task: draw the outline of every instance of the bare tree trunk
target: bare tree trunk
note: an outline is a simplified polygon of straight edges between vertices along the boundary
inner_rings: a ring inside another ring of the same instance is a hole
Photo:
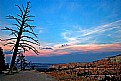
[[[15,62],[16,57],[17,55],[19,44],[22,33],[22,31],[21,32],[20,30],[18,37],[17,36],[17,41],[15,45],[15,48],[13,54],[11,63],[9,71],[9,75],[10,74],[12,73]],[[22,28],[21,26],[21,31],[22,29]]]
[[[15,46],[15,48],[13,54],[11,63],[9,71],[9,75],[10,74],[12,73],[15,62],[18,50],[20,39],[21,39],[22,31],[25,21],[25,18],[26,12],[23,17],[22,24],[20,28],[20,29],[17,39]]]
[[[17,39],[17,40],[14,51],[12,58],[11,65],[10,64],[9,74],[11,74],[12,73],[15,62],[16,57],[17,55],[18,49],[20,38],[19,36]]]

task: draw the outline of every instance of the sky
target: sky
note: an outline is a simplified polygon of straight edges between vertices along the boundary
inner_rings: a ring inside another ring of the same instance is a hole
[[[40,54],[38,55],[35,54],[31,51],[25,53],[28,59],[34,62],[55,63],[79,62],[87,62],[97,60],[106,57],[119,54],[121,53],[121,5],[121,0],[30,0],[31,4],[30,14],[35,16],[34,21],[35,22],[29,23],[36,26],[34,30],[34,32],[38,34],[38,39],[40,43],[40,47],[34,46],[37,47]],[[0,29],[4,28],[6,26],[12,28],[16,28],[11,24],[15,21],[5,19],[5,16],[9,15],[13,15],[16,16],[18,15],[15,15],[20,13],[19,9],[14,5],[16,4],[20,6],[23,4],[24,6],[28,0],[0,0]],[[1,41],[0,46],[4,49],[4,53],[8,54],[7,55],[7,60],[10,60],[9,56],[11,47],[2,45],[6,43]],[[3,39],[8,38],[13,36],[9,36],[10,32],[8,32],[0,30],[0,39]]]

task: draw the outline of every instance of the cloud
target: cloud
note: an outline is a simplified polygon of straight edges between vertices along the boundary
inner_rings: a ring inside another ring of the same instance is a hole
[[[72,26],[74,28],[71,30],[67,30],[61,33],[62,37],[67,41],[67,43],[73,44],[73,45],[75,44],[84,43],[88,44],[86,43],[91,43],[95,41],[95,43],[98,42],[98,39],[100,39],[99,41],[101,42],[99,43],[104,43],[109,42],[113,43],[117,41],[112,40],[114,39],[116,40],[120,37],[121,33],[120,34],[121,28],[121,20],[119,20],[117,21],[103,25],[95,27],[94,27],[87,29],[82,29],[82,27],[78,25],[74,26],[76,25]],[[108,37],[112,39],[109,41],[110,40],[104,41],[103,39],[104,37]],[[117,38],[116,36],[117,34]],[[119,39],[118,41],[120,41]],[[79,27],[76,27],[77,26]]]
[[[26,56],[50,56],[61,55],[68,54],[70,53],[63,50],[53,50],[43,49],[45,50],[42,49],[37,51],[39,51],[39,54],[37,55],[31,51],[26,52],[25,55]]]
[[[71,52],[116,52],[121,51],[121,45],[117,43],[118,44],[94,44],[80,45],[75,45],[65,48],[65,50],[67,50]]]
[[[59,48],[61,47],[57,46],[54,48],[52,49],[54,50],[43,49],[39,50],[40,54],[38,56],[49,56],[62,55],[74,53],[78,52],[79,53],[86,54],[91,52],[92,53],[99,53],[114,52],[121,52],[121,44],[119,43],[115,43],[117,44],[92,44],[78,45],[70,45]],[[28,56],[36,56],[32,51],[28,51],[30,52],[26,52],[25,55]]]
[[[41,27],[38,27],[36,28],[39,34],[42,33],[44,33],[45,29]]]
[[[91,52],[107,52],[107,51],[111,52],[120,51],[121,49],[121,45],[117,43],[121,43],[121,37],[120,39],[121,31],[121,20],[119,20],[117,21],[103,25],[95,27],[94,27],[87,29],[82,29],[81,26],[77,25],[74,25],[72,29],[68,30],[66,30],[60,34],[64,37],[63,38],[68,42],[66,42],[62,44],[52,44],[54,43],[41,42],[41,46],[39,46],[43,48],[41,49],[37,48],[40,53],[39,56],[47,56],[58,55],[71,54],[73,52],[84,52],[82,53]],[[26,56],[38,56],[35,54],[31,51],[25,53]],[[0,47],[1,47],[5,50],[11,50],[11,47],[6,46],[2,46],[2,42],[0,45]],[[103,41],[105,43],[106,40],[107,42],[108,43],[110,42],[108,41],[112,41],[109,43],[111,44],[102,44]],[[107,37],[105,41],[104,41],[103,37]],[[36,47],[35,45],[32,46]],[[2,40],[4,38],[3,36]],[[107,40],[108,38],[109,40]],[[100,40],[101,42],[99,42]]]
[[[44,47],[40,49],[44,49],[53,50],[53,48],[49,47]]]
[[[119,29],[121,25],[120,22],[121,24],[121,20],[120,20],[107,24],[101,26],[97,26],[96,28],[85,30],[82,32],[85,33],[81,36],[86,36],[97,33],[101,33],[112,30],[116,28],[118,28]]]
[[[0,43],[0,48],[1,46],[3,50],[11,50],[11,47],[9,46],[4,46],[1,44]]]
[[[38,49],[39,53],[39,55],[37,55],[32,51],[31,50],[24,53],[25,56],[37,56],[35,57],[40,56],[53,56],[62,55],[76,53],[76,52],[84,54],[91,53],[99,53],[114,52],[121,52],[121,44],[119,43],[115,43],[117,44],[91,44],[77,45],[70,45],[64,46],[60,48],[61,47],[56,47],[51,50],[47,48],[48,49]],[[7,49],[4,47],[3,47],[5,55],[6,54],[12,54],[12,51],[11,53],[7,47]]]

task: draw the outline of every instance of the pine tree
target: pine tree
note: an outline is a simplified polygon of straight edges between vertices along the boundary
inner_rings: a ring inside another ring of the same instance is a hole
[[[3,69],[4,71],[5,66],[5,62],[4,57],[3,50],[0,46],[0,72],[1,74]]]

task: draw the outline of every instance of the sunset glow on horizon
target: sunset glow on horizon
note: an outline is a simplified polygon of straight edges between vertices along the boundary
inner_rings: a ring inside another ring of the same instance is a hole
[[[31,51],[25,52],[25,56],[31,57],[31,56],[36,58],[37,57],[46,57],[61,56],[59,57],[66,55],[72,55],[77,53],[84,54],[95,54],[102,53],[102,55],[102,56],[106,56],[103,53],[107,53],[106,54],[114,52],[118,54],[121,53],[121,5],[121,0],[30,0],[32,8],[30,10],[30,14],[35,16],[34,21],[35,22],[29,23],[36,26],[34,30],[34,32],[38,34],[38,39],[40,43],[40,46],[33,45],[31,46],[37,47],[38,51],[41,54],[37,55]],[[13,15],[16,16],[16,14],[20,13],[18,9],[16,8],[15,4],[18,4],[20,7],[23,3],[25,6],[27,0],[2,0],[0,1],[0,39],[4,39],[9,38],[14,36],[10,35],[9,37],[10,32],[4,31],[1,30],[1,29],[5,27],[16,28],[12,25],[14,21],[5,19],[5,16],[9,15]],[[5,46],[3,45],[7,42],[0,41],[0,47],[4,48],[4,53],[9,56],[12,52],[9,51],[13,48],[9,46]]]

